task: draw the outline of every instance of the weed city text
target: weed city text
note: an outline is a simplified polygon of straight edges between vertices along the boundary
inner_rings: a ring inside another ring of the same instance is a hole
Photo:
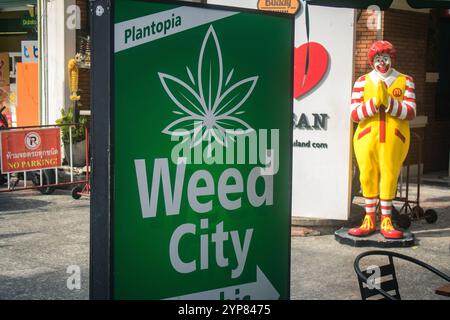
[[[214,245],[215,261],[217,266],[223,268],[230,268],[231,279],[238,278],[243,272],[255,231],[252,227],[245,230],[228,230],[224,222],[214,219],[215,225],[211,224],[209,218],[203,214],[217,211],[218,206],[229,211],[237,210],[242,207],[243,200],[247,201],[252,207],[270,206],[274,203],[273,192],[274,178],[278,170],[279,136],[278,128],[273,130],[260,130],[259,134],[237,135],[233,141],[242,147],[234,151],[235,144],[228,144],[223,150],[227,159],[232,160],[225,154],[232,152],[237,165],[223,170],[219,176],[211,173],[208,169],[213,167],[203,166],[187,177],[186,168],[190,163],[186,157],[175,157],[172,151],[172,161],[178,161],[169,165],[169,158],[161,158],[153,159],[153,167],[149,169],[151,164],[144,158],[134,160],[134,164],[142,218],[161,219],[171,216],[177,216],[181,214],[180,209],[181,204],[186,202],[193,211],[199,214],[198,223],[185,223],[178,226],[173,231],[168,248],[168,252],[172,266],[178,273],[189,273],[210,268],[209,261],[210,246]],[[180,247],[189,241],[198,241],[200,249],[196,259],[181,259]],[[256,164],[245,176],[240,172],[238,164],[246,164]],[[211,145],[207,145],[204,150],[200,150],[200,155],[206,156],[209,160],[217,154],[208,150]],[[235,256],[225,256],[224,245],[231,245]],[[158,204],[160,190],[162,190],[163,203]],[[187,151],[177,144],[174,149]],[[148,180],[148,172],[152,177]],[[261,188],[257,190],[257,183]],[[247,160],[242,163],[242,158]],[[270,139],[270,145],[266,142]],[[239,154],[244,151],[245,155]]]

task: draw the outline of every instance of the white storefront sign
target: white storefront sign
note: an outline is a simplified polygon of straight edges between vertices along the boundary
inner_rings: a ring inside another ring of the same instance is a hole
[[[353,63],[355,10],[351,9],[316,6],[309,6],[310,35],[309,60],[309,69],[305,80],[304,74],[307,43],[305,15],[305,4],[302,0],[301,7],[296,16],[295,31],[296,63],[294,75],[296,79],[294,91],[294,120],[293,142],[292,213],[293,217],[303,217],[344,220],[348,218],[351,201],[351,138],[350,103],[353,78]],[[256,9],[258,0],[209,0],[208,4],[218,4]]]
[[[306,58],[306,34],[305,13],[303,9],[296,18],[295,43],[297,57],[295,74],[296,82],[294,105],[294,126],[292,213],[294,217],[304,217],[347,220],[351,203],[351,135],[350,104],[353,76],[354,22],[354,10],[350,9],[309,6],[310,34],[309,72],[304,80],[304,62]]]
[[[76,50],[76,28],[68,28],[73,22],[73,10],[75,4],[75,0],[59,0],[55,1],[47,0],[39,0],[39,15],[41,18],[42,38],[40,42],[40,67],[41,79],[40,83],[41,97],[41,124],[54,124],[56,120],[61,116],[61,109],[71,107],[69,87],[68,61],[75,56]]]

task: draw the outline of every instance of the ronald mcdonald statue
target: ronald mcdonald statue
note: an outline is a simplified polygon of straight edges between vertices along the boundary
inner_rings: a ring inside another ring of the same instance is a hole
[[[365,199],[365,217],[360,227],[349,229],[348,234],[355,236],[366,236],[376,232],[376,210],[378,198],[380,202],[381,216],[380,233],[387,239],[403,239],[403,232],[394,228],[391,217],[392,200],[396,197],[397,183],[403,162],[408,152],[410,140],[409,121],[415,117],[416,113],[415,95],[414,90],[415,86],[412,77],[401,73],[394,69],[392,65],[396,58],[396,51],[392,44],[387,41],[376,41],[370,48],[368,54],[369,63],[373,69],[370,73],[362,76],[356,81],[352,92],[351,109],[352,120],[358,124],[354,137],[354,149],[360,172],[360,178],[363,195]]]

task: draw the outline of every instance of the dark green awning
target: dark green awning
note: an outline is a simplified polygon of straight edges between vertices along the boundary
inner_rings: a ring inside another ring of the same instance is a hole
[[[367,9],[370,5],[375,5],[379,6],[381,10],[385,10],[389,8],[393,0],[307,0],[307,3],[311,5],[315,5],[335,7],[339,7],[361,9]],[[450,8],[450,0],[407,0],[408,4],[413,8]]]
[[[35,5],[37,4],[37,0],[0,0],[0,11],[3,10],[9,9],[9,10],[13,9],[26,10],[28,9],[27,5]]]
[[[19,18],[15,19],[0,19],[0,33],[25,33],[29,30],[27,28],[26,30],[22,24],[22,18]]]
[[[389,8],[393,0],[307,0],[307,3],[311,5],[327,6],[334,7],[352,8],[359,9],[367,9],[370,5],[375,5],[379,6],[383,10]]]
[[[450,9],[450,0],[408,0],[409,5],[414,8],[446,8]]]

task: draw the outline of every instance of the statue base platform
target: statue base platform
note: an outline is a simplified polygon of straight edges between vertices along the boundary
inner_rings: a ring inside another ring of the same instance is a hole
[[[335,232],[335,240],[342,244],[349,245],[355,247],[375,247],[382,248],[405,247],[409,247],[414,246],[415,242],[414,233],[413,235],[409,230],[404,231],[404,238],[400,239],[386,239],[378,230],[369,236],[361,237],[356,237],[348,234],[349,228],[341,228]]]

